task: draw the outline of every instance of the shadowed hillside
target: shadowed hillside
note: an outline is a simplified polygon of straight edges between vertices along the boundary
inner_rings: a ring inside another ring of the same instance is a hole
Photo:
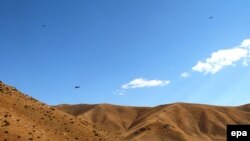
[[[107,104],[100,104],[90,105],[86,104],[70,105],[66,104],[52,107],[40,102],[33,98],[23,94],[15,88],[6,85],[0,82],[0,141],[27,141],[31,140],[40,141],[119,141],[123,140],[132,141],[214,141],[226,141],[226,124],[250,124],[250,104],[236,107],[228,107],[205,105],[197,104],[177,103],[152,107],[141,107],[119,106]]]
[[[102,127],[112,132],[114,132],[127,139],[133,141],[202,141],[226,141],[226,124],[250,124],[250,104],[237,107],[225,107],[205,105],[181,103],[175,103],[173,104],[163,105],[155,107],[125,107],[106,104],[94,105],[88,105],[84,104],[80,105],[59,105],[57,108],[73,115],[79,118],[84,119],[91,123]]]
[[[27,141],[31,140],[40,141],[111,141],[109,140],[116,141],[120,139],[102,129],[84,120],[80,120],[73,116],[64,112],[58,110],[45,104],[40,102],[33,98],[23,94],[13,87],[8,86],[0,82],[0,141]]]
[[[101,127],[102,127],[110,131],[120,134],[125,132],[132,127],[134,123],[133,122],[134,120],[135,122],[138,117],[138,115],[140,115],[147,111],[147,110],[151,108],[141,107],[129,107],[117,106],[108,104],[92,105],[82,104],[78,104],[80,105],[61,105],[57,107],[59,109],[75,116],[79,118],[85,119],[91,123],[95,123]]]

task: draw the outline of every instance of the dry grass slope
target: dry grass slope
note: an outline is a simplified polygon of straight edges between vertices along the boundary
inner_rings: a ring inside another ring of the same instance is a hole
[[[82,119],[81,120],[72,115],[66,113],[49,106],[45,104],[40,102],[33,98],[23,94],[15,88],[8,86],[4,84],[0,80],[0,141],[58,141],[110,141],[110,140],[114,141],[121,140],[116,136],[111,133],[106,132],[105,130],[98,127]]]
[[[107,104],[102,104],[90,105],[86,104],[70,105],[61,105],[52,107],[40,102],[29,96],[23,94],[15,88],[4,84],[0,80],[0,141],[87,141],[120,141],[124,140],[129,141],[211,141],[226,141],[226,124],[250,124],[250,104],[234,107],[224,107],[208,105],[180,103],[171,104],[154,107],[139,107],[119,106]]]
[[[237,107],[225,107],[206,105],[195,104],[179,103],[175,103],[173,104],[163,105],[155,107],[125,107],[106,104],[94,105],[88,105],[84,104],[80,105],[62,105],[58,106],[58,109],[70,113],[79,118],[84,119],[92,124],[95,124],[130,141],[202,141],[226,141],[226,124],[250,124],[250,104]]]

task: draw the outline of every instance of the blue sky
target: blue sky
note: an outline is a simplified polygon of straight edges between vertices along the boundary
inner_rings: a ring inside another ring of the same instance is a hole
[[[249,0],[230,1],[226,0],[188,0],[76,0],[72,1],[68,0],[0,0],[0,79],[6,83],[15,86],[23,92],[51,105],[66,103],[72,104],[81,103],[107,103],[123,105],[149,106],[177,102],[185,102],[224,105],[240,105],[250,102],[250,69],[248,65],[250,48],[250,17]],[[75,85],[80,85],[81,89],[75,89]]]

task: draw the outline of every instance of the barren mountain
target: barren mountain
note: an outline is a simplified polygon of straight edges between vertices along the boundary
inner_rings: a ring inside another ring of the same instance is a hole
[[[234,107],[218,106],[195,104],[181,103],[177,103],[162,105],[155,107],[141,107],[119,106],[107,104],[100,104],[90,105],[86,104],[49,106],[27,95],[23,94],[15,88],[4,84],[0,81],[0,141],[27,141],[31,140],[40,141],[119,141],[123,140],[132,141],[214,141],[226,141],[226,124],[250,124],[250,104]]]
[[[77,105],[59,105],[57,108],[75,116],[97,125],[121,136],[130,141],[202,141],[226,141],[226,124],[250,124],[250,104],[236,107],[226,107],[206,105],[182,103],[175,103],[173,104],[163,105],[155,107],[138,107],[118,106],[106,104],[92,105],[83,104]]]
[[[6,85],[0,82],[0,141],[27,141],[31,140],[40,141],[111,141],[109,140],[115,141],[119,140],[119,138],[107,132],[103,129],[96,126],[82,119],[81,120],[71,115],[56,109],[45,104],[40,102],[33,98],[23,94],[15,88]]]

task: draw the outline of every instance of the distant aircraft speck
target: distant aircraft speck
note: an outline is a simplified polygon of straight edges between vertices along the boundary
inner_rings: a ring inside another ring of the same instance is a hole
[[[76,89],[80,88],[80,86],[75,86]]]

